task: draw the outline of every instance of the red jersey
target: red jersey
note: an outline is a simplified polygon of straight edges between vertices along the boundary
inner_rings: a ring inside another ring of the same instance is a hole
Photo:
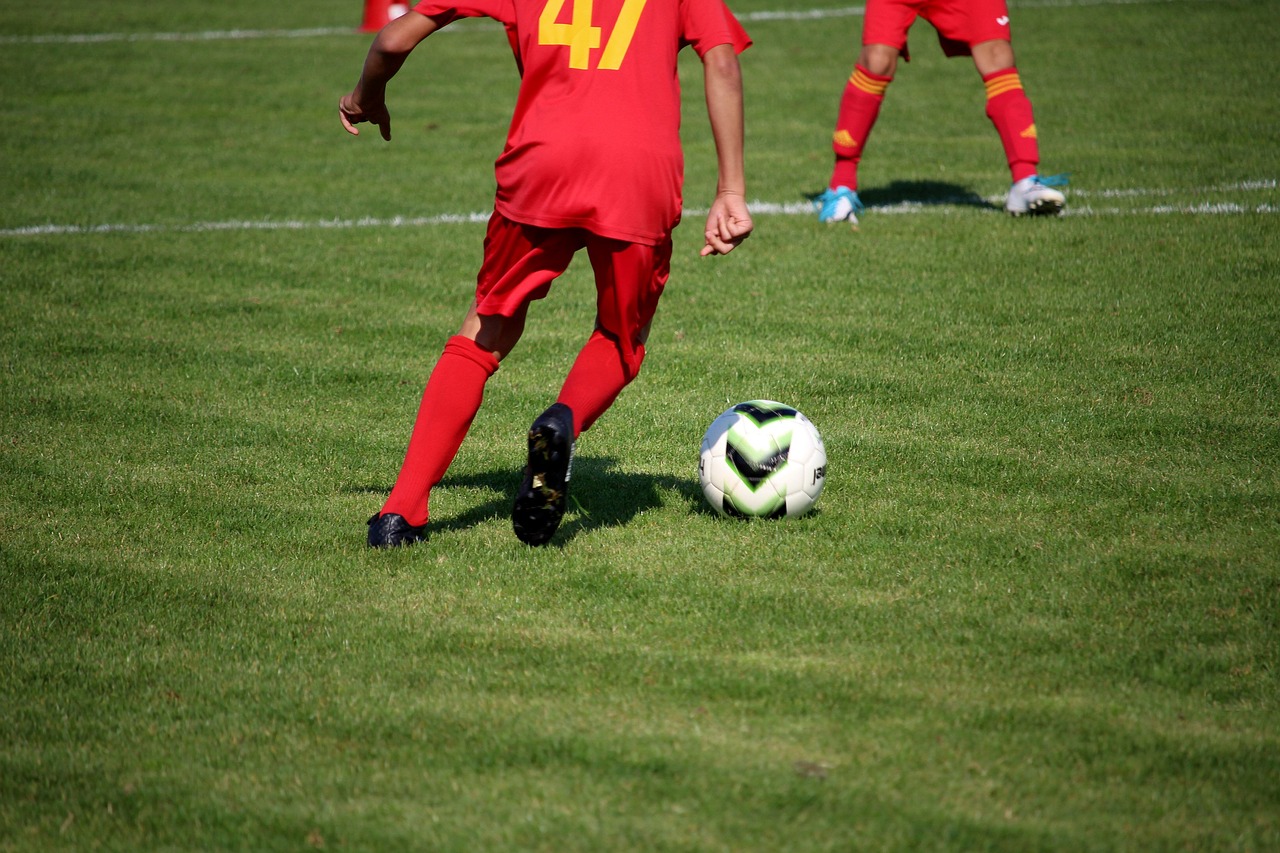
[[[716,45],[729,44],[739,53],[751,44],[749,37],[722,0],[422,0],[413,10],[446,23],[459,17],[490,17],[505,24],[523,77],[504,149],[496,162],[497,194],[494,209],[513,221],[549,228],[584,228],[600,236],[653,245],[664,239],[678,223],[682,206],[683,158],[679,134],[681,106],[676,54],[690,44],[700,56]]]
[[[867,0],[864,17],[862,44],[882,44],[897,48],[909,62],[910,57],[907,47],[907,33],[918,16],[926,19],[936,30],[945,55],[949,57],[971,55],[971,46],[989,40],[1011,41],[1008,10],[1005,0]]]

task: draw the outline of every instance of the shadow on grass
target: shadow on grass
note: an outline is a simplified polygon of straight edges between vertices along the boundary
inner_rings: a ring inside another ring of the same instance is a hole
[[[705,502],[695,473],[686,478],[620,471],[614,457],[574,456],[567,516],[549,545],[561,548],[582,532],[625,525],[643,512],[663,505],[662,492],[677,492],[692,512],[715,514]],[[458,515],[431,518],[429,530],[434,531],[454,531],[463,530],[498,517],[509,517],[521,476],[519,470],[504,469],[464,475],[446,475],[436,489],[463,488],[484,490],[497,495]],[[353,486],[347,491],[382,496],[389,494],[390,486]]]
[[[952,183],[927,181],[895,181],[885,186],[859,188],[858,195],[868,208],[887,207],[902,205],[963,206],[995,210],[1002,209],[1000,205],[994,204],[973,190]],[[816,199],[819,192],[807,195],[810,200]]]

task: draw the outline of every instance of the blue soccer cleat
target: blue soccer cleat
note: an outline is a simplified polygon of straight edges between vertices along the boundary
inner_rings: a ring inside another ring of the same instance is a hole
[[[844,186],[840,186],[834,189],[828,189],[814,199],[815,208],[818,212],[819,221],[825,223],[833,223],[846,221],[853,225],[858,223],[857,215],[862,213],[865,208],[856,191]]]

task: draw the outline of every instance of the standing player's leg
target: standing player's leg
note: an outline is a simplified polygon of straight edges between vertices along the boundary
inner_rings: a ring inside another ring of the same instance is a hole
[[[1065,205],[1065,196],[1052,186],[1060,182],[1038,176],[1039,158],[1038,136],[1032,104],[1024,89],[1017,67],[1010,39],[1009,17],[1004,0],[983,0],[969,7],[969,49],[986,91],[986,113],[1000,137],[1010,172],[1012,186],[1006,200],[1006,210],[1013,215],[1055,215],[1061,213]]]
[[[823,222],[849,221],[855,224],[864,207],[857,194],[858,184],[858,167],[871,131],[879,115],[887,87],[892,81],[899,53],[896,47],[880,44],[869,44],[862,47],[857,64],[843,89],[832,144],[834,167],[827,188],[817,201],[819,220]]]
[[[485,383],[498,369],[501,354],[478,345],[475,339],[460,332],[448,341],[429,378],[421,400],[403,463],[393,489],[379,513],[369,520],[369,547],[389,547],[423,541],[429,513],[429,492],[441,479],[455,456],[482,402]]]
[[[826,191],[815,200],[821,222],[849,221],[855,224],[864,206],[858,196],[858,167],[871,131],[878,118],[886,90],[895,73],[899,55],[905,55],[907,34],[918,13],[923,0],[868,0],[865,7],[859,55],[853,71],[844,86],[832,140],[834,166]]]

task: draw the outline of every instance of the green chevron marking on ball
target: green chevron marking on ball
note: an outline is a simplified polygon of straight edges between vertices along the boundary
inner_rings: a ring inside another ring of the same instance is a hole
[[[797,414],[796,409],[765,401],[748,401],[732,408],[743,417],[729,430],[725,456],[730,468],[754,493],[765,480],[786,466],[793,435],[794,419]]]
[[[732,495],[725,494],[723,505],[724,513],[729,516],[742,518],[753,517],[772,519],[783,518],[786,514],[786,498],[782,494],[767,502],[753,507],[740,505]]]

